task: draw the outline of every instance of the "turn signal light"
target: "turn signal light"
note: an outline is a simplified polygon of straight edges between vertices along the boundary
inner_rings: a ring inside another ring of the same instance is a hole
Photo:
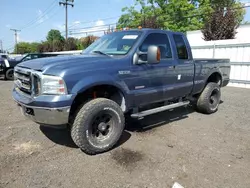
[[[157,61],[159,62],[161,58],[161,52],[159,48],[158,47],[157,54]]]

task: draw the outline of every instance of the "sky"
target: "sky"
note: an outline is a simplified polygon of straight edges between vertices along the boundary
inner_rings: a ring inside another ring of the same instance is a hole
[[[18,34],[18,41],[35,42],[39,42],[46,39],[47,32],[51,29],[57,29],[62,31],[62,35],[65,35],[65,9],[63,6],[59,6],[59,0],[0,0],[1,13],[0,20],[0,40],[2,40],[4,49],[9,49],[14,47],[15,40],[14,39],[14,32],[9,29],[13,28],[22,30]],[[122,13],[122,8],[133,4],[134,0],[74,0],[74,7],[68,7],[68,26],[70,31],[68,36],[79,37],[86,36],[86,33],[76,34],[80,32],[95,31],[106,29],[110,23],[112,28],[115,24]],[[247,8],[247,13],[245,17],[245,21],[250,21],[250,8]],[[91,34],[99,35],[104,32],[97,32]],[[245,2],[250,2],[250,0],[241,0]],[[83,29],[76,29],[81,28]]]

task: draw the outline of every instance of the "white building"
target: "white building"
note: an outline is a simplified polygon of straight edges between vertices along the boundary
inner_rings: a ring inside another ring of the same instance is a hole
[[[250,36],[249,38],[250,32],[250,24],[246,24],[240,26],[237,30],[237,34],[235,39],[226,40],[206,41],[203,40],[203,35],[201,31],[193,31],[187,32],[187,37],[190,43],[192,50],[194,58],[223,58],[230,59],[231,63],[230,84],[228,85],[239,87],[250,88]]]
[[[250,23],[242,25],[241,24],[237,30],[237,33],[235,39],[232,40],[237,43],[245,43],[250,42],[250,36],[249,38],[250,30]],[[204,44],[203,35],[201,31],[199,30],[195,30],[197,31],[191,31],[187,32],[187,37],[192,47],[193,46],[202,45]],[[211,43],[213,43],[212,40]]]

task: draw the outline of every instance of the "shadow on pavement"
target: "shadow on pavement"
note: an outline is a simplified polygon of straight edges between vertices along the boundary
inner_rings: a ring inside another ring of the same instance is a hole
[[[71,138],[70,132],[68,128],[62,129],[57,129],[50,127],[42,125],[40,125],[40,129],[45,136],[53,142],[57,144],[62,145],[73,148],[78,148],[74,143],[72,139]],[[130,132],[124,131],[122,136],[119,141],[116,145],[115,148],[120,146],[126,142],[131,136]]]
[[[118,147],[119,147],[125,143],[130,139],[131,135],[128,131],[124,130],[126,131],[123,131],[123,133],[120,139],[116,145],[115,145],[113,149],[117,148]]]
[[[194,107],[180,107],[182,108],[177,108],[170,111],[167,111],[152,115],[144,118],[145,119],[139,120],[133,120],[132,118],[128,118],[127,127],[126,125],[126,130],[133,132],[145,132],[158,127],[163,126],[167,124],[172,122],[181,120],[189,117],[188,116],[188,115],[196,111],[192,108]]]
[[[188,118],[188,115],[196,111],[191,107],[187,107],[185,108],[179,108],[169,111],[167,111],[146,117],[142,120],[138,120],[130,118],[127,118],[127,121],[125,129],[121,138],[114,148],[116,148],[122,145],[130,139],[131,135],[132,134],[128,132],[146,132],[158,127],[165,125],[171,122],[178,121],[183,119]],[[58,144],[73,148],[78,148],[74,143],[72,139],[71,140],[70,132],[68,128],[62,129],[57,129],[49,127],[42,125],[40,125],[40,129],[46,137],[55,143]]]
[[[73,148],[78,148],[74,143],[72,139],[71,138],[69,129],[65,128],[66,129],[57,129],[41,125],[40,124],[40,129],[46,137],[55,143],[58,144]]]

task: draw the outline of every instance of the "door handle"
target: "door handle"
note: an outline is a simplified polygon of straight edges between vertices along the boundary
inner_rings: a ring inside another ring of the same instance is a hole
[[[175,69],[177,67],[175,65],[173,66],[168,67],[171,69]]]

